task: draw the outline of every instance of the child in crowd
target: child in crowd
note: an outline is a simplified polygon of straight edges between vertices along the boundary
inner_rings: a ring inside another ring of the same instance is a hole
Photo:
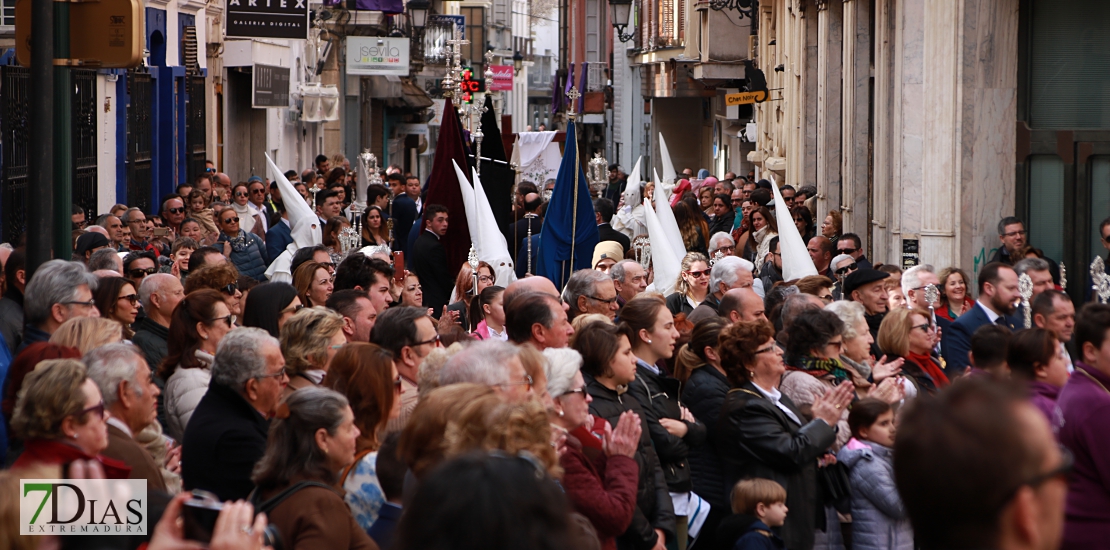
[[[770,529],[774,527],[780,527],[784,524],[788,509],[785,503],[786,491],[779,483],[768,479],[757,478],[738,481],[732,492],[732,513],[754,516],[755,521],[748,526],[747,530],[735,543],[732,550],[776,550],[786,548],[783,540]]]
[[[194,189],[189,195],[188,200],[188,216],[200,223],[205,239],[209,239],[213,234],[218,236],[219,230],[214,223],[214,214],[213,210],[208,203],[208,198],[202,191]]]
[[[837,459],[848,468],[851,493],[852,535],[853,550],[912,550],[914,546],[913,532],[895,484],[893,470],[893,449],[895,433],[894,413],[889,403],[875,399],[862,399],[853,406],[848,419],[852,439],[838,452]]]

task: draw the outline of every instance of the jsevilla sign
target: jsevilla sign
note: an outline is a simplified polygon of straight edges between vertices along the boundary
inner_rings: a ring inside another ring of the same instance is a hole
[[[308,0],[227,0],[227,37],[262,38],[293,39],[307,39],[309,26],[308,11]]]
[[[493,74],[493,78],[489,88],[490,91],[512,91],[513,87],[514,68],[510,65],[491,65],[490,68]]]
[[[726,106],[732,106],[756,103],[761,103],[767,100],[768,95],[767,91],[761,91],[745,92],[725,95],[725,102]]]
[[[407,76],[409,72],[410,48],[410,39],[405,37],[371,37],[349,36],[347,40],[347,58],[346,63],[347,73],[351,75],[384,75]]]

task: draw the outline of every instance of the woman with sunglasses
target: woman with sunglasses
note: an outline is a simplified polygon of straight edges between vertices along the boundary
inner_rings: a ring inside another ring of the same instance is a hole
[[[706,299],[713,299],[709,290],[710,271],[709,262],[705,255],[698,252],[689,252],[681,261],[681,272],[675,282],[675,292],[666,297],[666,306],[674,316],[684,312],[687,316]]]
[[[726,397],[720,413],[719,429],[715,431],[713,444],[724,465],[728,488],[743,478],[764,478],[776,481],[786,489],[789,513],[780,533],[788,548],[814,548],[815,539],[818,486],[816,477],[818,461],[836,441],[835,427],[854,396],[851,382],[842,383],[814,398],[807,414],[789,397],[778,390],[785,368],[781,349],[776,344],[774,327],[766,320],[737,323],[727,327],[720,335],[720,359],[731,388]]]
[[[86,367],[76,359],[45,360],[24,379],[11,422],[15,435],[24,441],[24,451],[12,466],[13,471],[42,466],[64,466],[78,460],[97,460],[103,466],[105,477],[111,479],[127,479],[132,469],[123,462],[100,456],[108,445],[107,416],[101,394],[96,384],[88,377]]]
[[[252,233],[264,240],[265,236],[264,226],[257,211],[249,201],[250,196],[249,185],[246,181],[235,184],[231,192],[231,202],[229,207],[234,210],[240,219],[240,228],[247,232]]]
[[[357,342],[348,344],[336,353],[323,386],[345,395],[354,413],[354,423],[361,433],[356,441],[356,453],[353,463],[340,473],[339,482],[346,491],[345,498],[357,523],[365,530],[370,530],[386,500],[376,473],[376,464],[387,422],[400,416],[400,377],[393,363],[391,352],[373,344]]]
[[[627,530],[634,516],[639,468],[634,460],[642,430],[640,419],[636,413],[629,411],[621,413],[615,427],[603,419],[596,423],[588,408],[592,400],[581,372],[582,357],[577,351],[563,348],[550,348],[544,351],[547,389],[553,400],[553,407],[548,412],[553,430],[566,434],[566,446],[558,461],[564,472],[561,483],[575,510],[587,517],[597,532],[602,548],[616,549],[616,538]]]
[[[884,317],[877,336],[877,345],[890,358],[903,357],[905,361],[902,367],[902,372],[913,386],[912,392],[907,389],[907,398],[919,394],[935,395],[938,391],[949,385],[949,380],[936,360],[932,357],[933,345],[936,328],[931,322],[929,312],[919,308],[898,308],[891,311]]]
[[[242,315],[242,293],[237,286],[240,274],[234,265],[229,262],[224,262],[213,265],[207,265],[198,269],[187,277],[184,287],[185,294],[189,294],[197,290],[204,289],[216,290],[220,292],[234,320]]]
[[[242,274],[261,281],[265,280],[265,273],[269,260],[263,239],[257,235],[243,230],[241,224],[242,218],[231,206],[218,211],[216,218],[220,231],[215,247],[222,249],[229,260]]]
[[[165,411],[166,433],[178,441],[183,439],[185,428],[194,411],[207,390],[211,377],[210,369],[219,343],[233,329],[233,317],[220,292],[208,288],[188,293],[173,313],[169,327],[167,354],[158,372],[160,378],[166,381],[162,397]]]
[[[134,283],[128,279],[120,277],[107,277],[101,278],[94,296],[94,300],[101,317],[117,321],[122,326],[124,339],[130,339],[134,334],[131,325],[135,322],[139,309],[140,300]]]

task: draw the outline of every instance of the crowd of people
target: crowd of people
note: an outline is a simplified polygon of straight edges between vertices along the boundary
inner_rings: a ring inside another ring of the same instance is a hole
[[[155,510],[153,536],[122,538],[114,548],[185,549],[181,507],[204,493],[224,503],[209,548],[262,548],[265,536],[278,536],[283,549],[349,548],[860,549],[1101,548],[1110,540],[1110,423],[1110,305],[1088,303],[1078,310],[1060,287],[1056,264],[1028,246],[1023,222],[1007,217],[998,224],[999,253],[973,277],[959,267],[871,265],[857,235],[843,232],[837,211],[815,224],[812,188],[780,188],[792,219],[776,220],[769,181],[742,176],[689,175],[677,184],[672,206],[687,253],[676,281],[656,281],[651,264],[636,255],[638,197],[651,196],[653,183],[627,182],[614,166],[607,197],[593,200],[601,239],[589,268],[575,271],[562,289],[539,275],[499,281],[490,263],[450,270],[441,240],[455,214],[423,200],[420,180],[390,168],[384,185],[369,185],[359,248],[342,245],[354,183],[345,158],[320,156],[311,170],[288,173],[301,197],[282,197],[276,185],[258,177],[232,186],[227,175],[211,172],[163,199],[158,214],[120,205],[91,225],[75,210],[73,261],[51,260],[30,273],[22,246],[0,247],[4,278],[0,312],[0,373],[3,377],[0,484],[12,495],[20,478],[95,477],[146,479]],[[518,268],[529,259],[546,208],[545,195],[528,182],[518,184],[512,219],[501,220]],[[290,281],[266,280],[267,267],[293,243],[283,200],[309,200],[321,222],[324,242],[292,253]],[[795,223],[819,275],[784,281],[779,226]],[[18,507],[0,506],[4,547],[36,548],[45,538],[18,536]],[[1022,322],[1018,276],[1031,278],[1030,328]]]

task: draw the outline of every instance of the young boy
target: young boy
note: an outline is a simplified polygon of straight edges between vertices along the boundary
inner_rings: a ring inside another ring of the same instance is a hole
[[[773,480],[758,478],[739,481],[732,491],[732,510],[734,514],[745,514],[753,516],[758,520],[750,525],[744,535],[739,538],[733,547],[733,550],[780,550],[786,548],[783,540],[771,531],[771,527],[781,527],[784,523],[788,510],[785,504],[786,492],[782,486]]]

